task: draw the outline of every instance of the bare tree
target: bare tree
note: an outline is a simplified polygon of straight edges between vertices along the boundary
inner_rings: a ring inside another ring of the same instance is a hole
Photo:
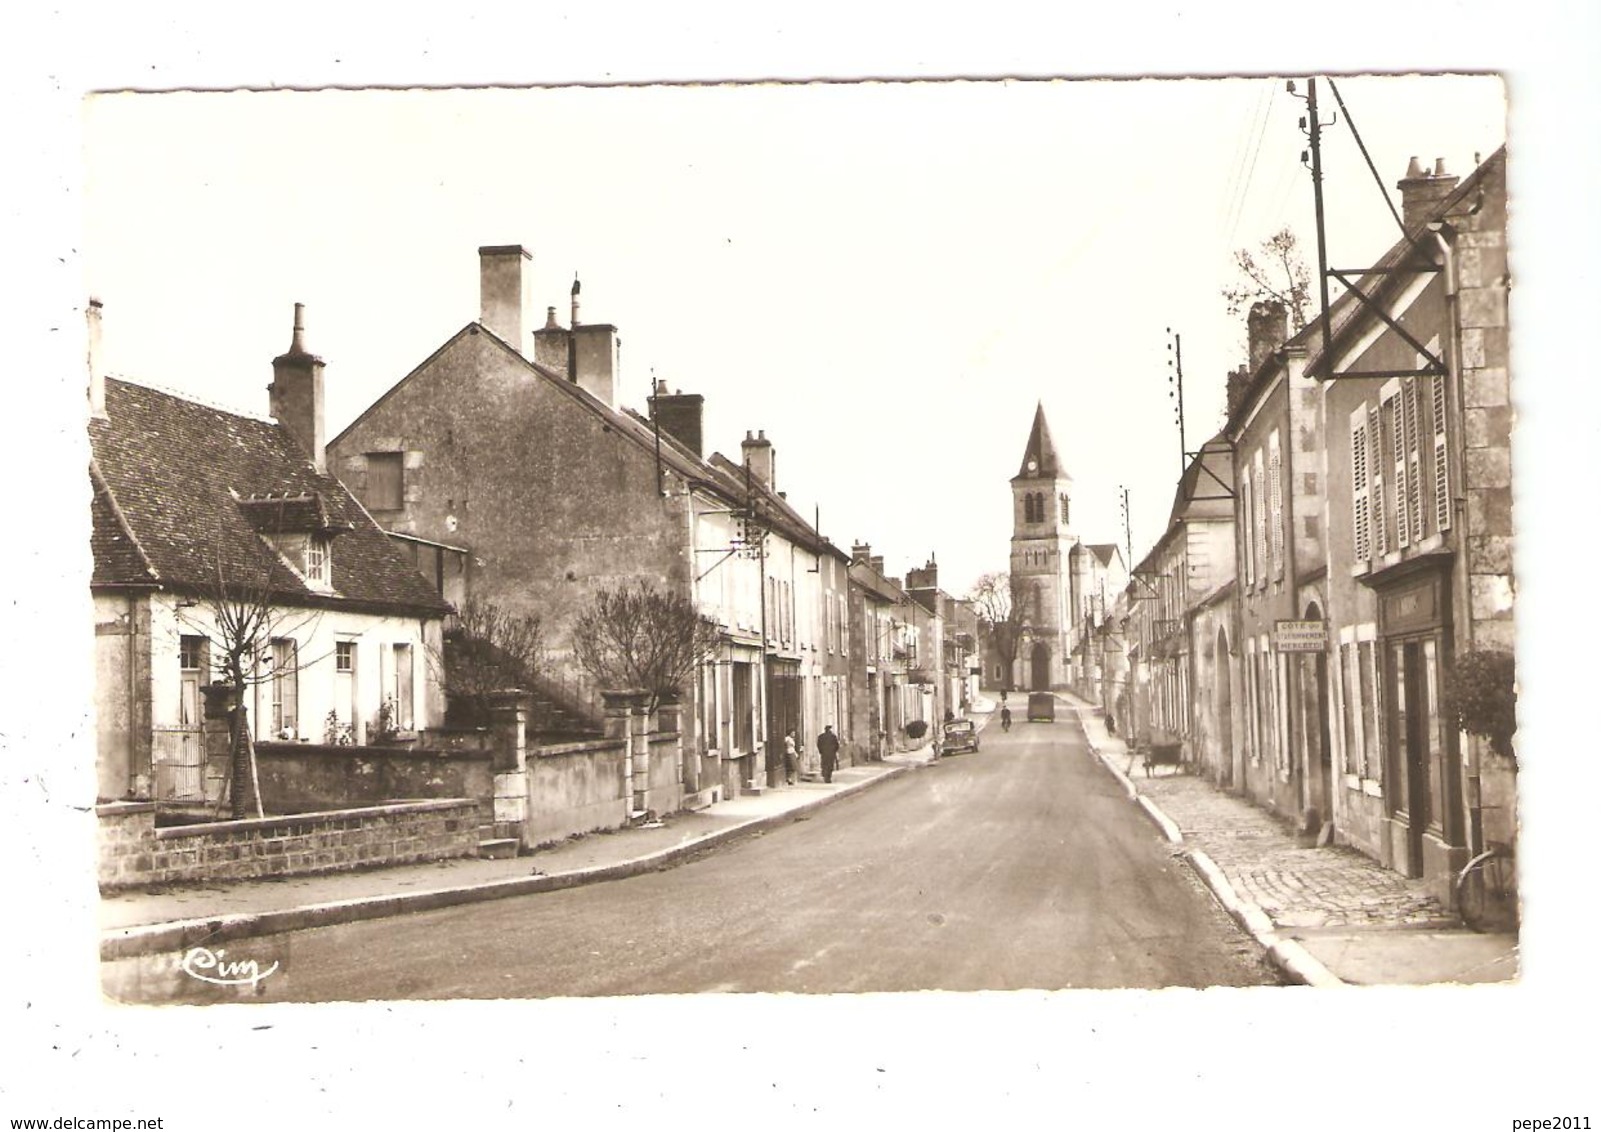
[[[180,606],[179,621],[209,642],[212,667],[221,683],[231,689],[229,713],[230,758],[228,791],[231,817],[263,816],[246,690],[279,679],[292,678],[310,662],[301,661],[297,644],[281,656],[272,643],[281,640],[291,642],[320,619],[321,611],[282,604],[284,586],[276,576],[282,568],[274,559],[252,555],[224,556],[220,528],[214,539],[208,581],[199,588],[198,600],[192,608],[204,609],[207,617],[191,616]]]
[[[980,576],[967,598],[977,612],[980,624],[993,644],[996,654],[1003,663],[1002,690],[1011,691],[1016,658],[1027,626],[1027,604],[1024,580],[1004,572],[993,572]]]
[[[429,648],[430,662],[451,705],[479,725],[488,719],[492,693],[511,688],[530,689],[545,665],[546,639],[541,615],[517,612],[480,596],[469,596],[455,614],[453,626],[444,633],[442,649]]]
[[[714,650],[721,638],[716,623],[701,615],[690,600],[680,595],[663,592],[646,583],[601,590],[575,621],[572,633],[574,655],[578,664],[604,688],[642,691],[650,696],[648,710],[654,712],[664,698],[680,693],[690,673]]]
[[[1254,302],[1265,299],[1275,300],[1283,304],[1293,320],[1292,333],[1306,327],[1310,301],[1310,275],[1293,232],[1287,226],[1262,241],[1255,252],[1242,248],[1233,253],[1239,278],[1234,284],[1221,288],[1229,316],[1238,316],[1248,310]]]

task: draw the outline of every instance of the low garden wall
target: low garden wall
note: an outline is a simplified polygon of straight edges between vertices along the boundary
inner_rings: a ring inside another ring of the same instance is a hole
[[[528,748],[527,756],[528,816],[524,825],[523,844],[532,847],[600,829],[619,828],[627,823],[633,800],[627,795],[626,740],[615,738]],[[678,737],[677,733],[650,735],[645,807],[661,815],[682,808],[683,793],[678,762]]]
[[[263,742],[256,745],[262,805],[268,811],[283,814],[378,805],[400,800],[443,799],[471,799],[479,803],[488,821],[494,795],[493,751],[485,749],[358,746]]]
[[[156,828],[153,803],[113,803],[97,807],[100,830],[98,873],[101,889],[114,889],[145,885],[300,875],[473,856],[478,852],[480,808],[476,800],[457,798],[402,803],[295,815]]]

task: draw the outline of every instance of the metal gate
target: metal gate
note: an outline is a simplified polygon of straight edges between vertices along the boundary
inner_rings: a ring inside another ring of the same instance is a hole
[[[155,782],[155,800],[160,801],[204,801],[204,743],[201,727],[158,726],[153,729],[152,759]]]

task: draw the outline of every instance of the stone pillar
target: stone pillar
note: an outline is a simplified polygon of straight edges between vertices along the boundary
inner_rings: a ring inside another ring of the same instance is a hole
[[[523,824],[528,818],[529,795],[526,734],[530,705],[527,694],[518,690],[506,690],[492,694],[490,702],[494,745],[494,780],[493,821]]]
[[[632,770],[632,781],[630,791],[630,818],[640,817],[649,810],[650,792],[650,719],[644,695],[639,695],[630,706],[628,754]]]
[[[604,737],[609,740],[621,739],[624,743],[622,762],[623,773],[622,794],[625,821],[629,820],[637,808],[635,799],[643,789],[643,783],[636,788],[636,746],[645,746],[644,758],[648,761],[648,747],[644,735],[644,696],[634,691],[603,691],[601,694],[604,706]]]
[[[677,696],[665,697],[659,705],[653,731],[662,734],[677,734],[675,749],[676,764],[678,768],[679,781],[685,793],[692,793],[698,788],[699,768],[693,764],[694,760],[686,761],[682,702]]]

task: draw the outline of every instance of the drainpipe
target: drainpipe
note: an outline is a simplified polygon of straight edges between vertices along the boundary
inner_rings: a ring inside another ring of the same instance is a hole
[[[1447,418],[1459,422],[1466,420],[1462,400],[1460,356],[1460,313],[1454,249],[1443,233],[1444,221],[1433,221],[1426,226],[1439,248],[1443,261],[1443,281],[1446,297],[1448,331],[1445,351]],[[1458,547],[1453,566],[1453,590],[1466,601],[1466,616],[1453,619],[1453,635],[1462,652],[1471,651],[1474,639],[1469,568],[1466,495],[1452,499]],[[1479,743],[1470,739],[1467,743],[1468,831],[1469,855],[1476,855],[1483,850],[1481,773]],[[1465,473],[1465,439],[1462,426],[1451,430],[1449,440],[1451,461],[1460,484]]]

